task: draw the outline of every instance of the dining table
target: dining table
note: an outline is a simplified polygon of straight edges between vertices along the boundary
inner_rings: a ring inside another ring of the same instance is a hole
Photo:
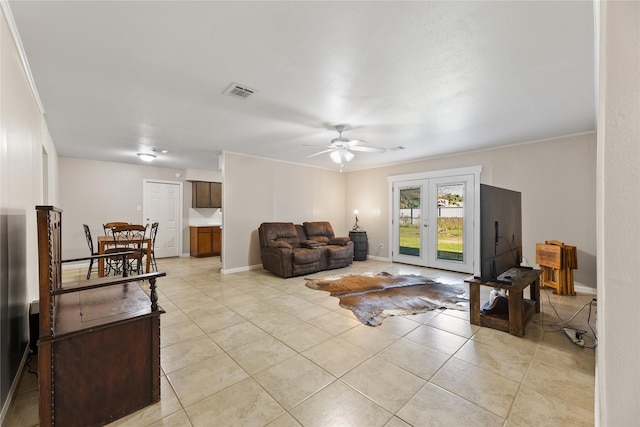
[[[150,272],[151,265],[152,243],[152,238],[144,236],[146,237],[131,240],[131,242],[141,245],[146,251],[146,273]],[[100,255],[105,254],[108,247],[115,246],[118,242],[117,238],[112,235],[103,235],[97,236],[98,248],[98,252]],[[105,258],[101,257],[99,260],[99,277],[103,277],[105,269]]]

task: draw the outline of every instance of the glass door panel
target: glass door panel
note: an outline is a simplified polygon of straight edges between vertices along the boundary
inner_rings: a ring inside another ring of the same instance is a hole
[[[422,215],[421,210],[421,193],[422,187],[410,187],[399,189],[399,219],[398,223],[399,243],[399,254],[420,257],[421,253],[421,232],[420,223]]]
[[[393,182],[393,236],[392,261],[462,272],[472,273],[474,256],[473,244],[474,192],[474,175],[459,175]]]
[[[422,180],[405,181],[394,184],[393,191],[394,196],[393,223],[393,241],[392,260],[409,264],[426,266],[427,260],[427,222],[425,206],[426,194],[428,190],[427,182]]]
[[[436,178],[429,179],[429,190],[430,198],[428,202],[428,213],[435,223],[429,230],[429,246],[434,249],[429,256],[429,266],[449,270],[473,273],[473,214],[474,208],[473,185],[473,176],[466,175]]]
[[[455,184],[451,185],[446,184],[442,185],[436,185],[437,193],[437,248],[436,259],[443,260],[463,261],[464,257],[464,195],[465,191],[464,184]]]

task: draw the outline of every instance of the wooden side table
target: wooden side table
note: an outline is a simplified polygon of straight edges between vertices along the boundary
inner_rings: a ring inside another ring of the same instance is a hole
[[[368,240],[366,231],[350,231],[349,236],[350,240],[354,243],[354,261],[366,261],[367,257],[368,249]]]
[[[498,329],[517,336],[524,336],[526,326],[535,314],[540,312],[540,296],[539,291],[541,270],[514,267],[499,276],[497,281],[483,282],[474,276],[464,281],[469,283],[470,317],[470,323],[476,325]],[[508,315],[485,315],[480,312],[480,285],[506,290],[508,302]],[[529,286],[529,299],[524,298],[524,290]]]

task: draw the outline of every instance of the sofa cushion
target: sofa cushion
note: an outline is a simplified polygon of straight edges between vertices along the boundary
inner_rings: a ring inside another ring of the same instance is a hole
[[[322,248],[327,251],[328,260],[337,259],[353,258],[353,253],[350,246],[345,246],[329,245]]]
[[[320,256],[321,254],[319,250],[315,249],[299,248],[293,249],[293,264],[305,264],[317,262],[320,260]]]
[[[281,223],[273,222],[271,223],[263,223],[260,227],[260,241],[261,247],[267,247],[272,246],[271,242],[284,242],[295,248],[299,246],[298,236],[295,225],[292,223]]]
[[[304,222],[303,227],[308,239],[317,241],[321,243],[328,243],[331,239],[335,237],[333,229],[330,223],[322,221],[315,222]]]

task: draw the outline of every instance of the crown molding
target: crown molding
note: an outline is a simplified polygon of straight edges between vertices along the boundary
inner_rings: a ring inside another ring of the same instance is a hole
[[[38,92],[22,43],[8,0],[0,0],[0,5],[12,36],[23,66],[24,70],[26,76],[40,111],[43,116],[45,111]]]

